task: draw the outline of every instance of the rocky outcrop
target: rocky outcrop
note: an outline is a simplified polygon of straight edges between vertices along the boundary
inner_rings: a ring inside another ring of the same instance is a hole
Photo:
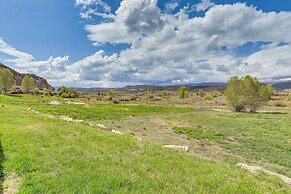
[[[49,84],[48,84],[47,80],[34,74],[26,74],[20,73],[0,63],[0,68],[5,68],[11,70],[11,71],[13,74],[14,78],[16,82],[16,85],[20,86],[23,78],[24,78],[25,75],[27,75],[33,78],[36,84],[39,89],[43,89],[47,88],[48,89],[52,89],[53,91],[53,87]]]

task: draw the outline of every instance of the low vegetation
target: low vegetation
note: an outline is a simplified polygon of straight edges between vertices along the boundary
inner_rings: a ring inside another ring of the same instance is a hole
[[[11,186],[5,182],[9,181],[18,186],[16,191],[20,193],[291,193],[291,187],[277,177],[261,172],[253,174],[236,165],[240,163],[258,166],[291,178],[291,146],[290,141],[291,111],[289,102],[288,91],[273,91],[271,87],[262,85],[253,77],[240,78],[232,77],[223,97],[224,91],[217,88],[192,90],[182,87],[177,91],[133,91],[124,93],[112,91],[89,93],[81,93],[72,88],[61,87],[56,94],[49,90],[34,91],[34,95],[0,95],[0,132],[1,136],[0,147],[0,178],[4,181],[0,192]],[[224,103],[226,97],[226,102],[239,111],[248,110],[255,113],[230,111]],[[176,146],[186,148],[182,151],[169,149]],[[278,101],[287,106],[278,106]]]
[[[68,108],[64,110],[65,105],[50,105],[45,103],[56,98],[54,97],[38,98],[34,96],[14,96],[0,96],[0,104],[4,105],[0,110],[2,116],[0,119],[1,127],[0,131],[2,135],[1,142],[5,155],[2,156],[2,166],[4,177],[11,173],[15,173],[20,181],[18,189],[20,193],[173,193],[256,193],[277,192],[288,193],[291,189],[278,178],[261,173],[257,174],[252,174],[234,165],[230,162],[218,162],[202,159],[193,152],[185,153],[178,151],[163,148],[150,141],[138,141],[129,135],[116,135],[106,131],[80,123],[72,123],[52,118],[47,118],[27,111],[28,107],[36,108],[40,111],[52,114],[64,114],[69,115],[78,113],[77,118],[85,117],[91,121],[96,121],[119,122],[128,119],[130,115],[135,115],[132,119],[147,117],[172,118],[168,121],[182,121],[186,124],[201,122],[194,133],[190,132],[192,127],[175,127],[173,131],[185,134],[192,133],[189,137],[211,142],[214,140],[218,142],[228,135],[228,129],[235,126],[229,124],[236,117],[222,113],[205,112],[196,111],[186,108],[163,107],[154,105],[110,104],[91,104],[90,110],[100,109],[98,113],[92,114],[86,105],[66,105]],[[230,120],[213,121],[209,123],[204,120],[221,115],[223,117],[230,117]],[[225,132],[222,126],[218,132],[209,132],[210,125],[225,126]],[[288,157],[280,163],[289,168]],[[247,150],[256,145],[256,140],[252,146],[244,148]],[[267,157],[276,159],[275,153]],[[238,119],[243,120],[249,116],[245,115]],[[240,143],[252,140],[242,139]],[[190,122],[189,118],[197,118]],[[261,122],[260,116],[256,122]],[[244,156],[245,152],[237,154]],[[235,152],[236,148],[230,148]],[[195,117],[201,115],[200,119]],[[270,117],[276,119],[275,115]],[[269,141],[268,137],[265,141]]]
[[[68,88],[63,86],[59,88],[57,94],[63,98],[75,98],[79,97],[79,93],[76,89],[72,88]]]
[[[186,86],[183,86],[178,89],[178,94],[181,99],[188,98],[189,96],[189,92]]]

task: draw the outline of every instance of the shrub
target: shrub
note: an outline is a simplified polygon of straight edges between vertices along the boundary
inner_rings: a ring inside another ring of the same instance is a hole
[[[152,91],[145,91],[144,93],[144,97],[145,96],[149,99],[155,98],[154,97],[154,95],[150,92]]]
[[[159,97],[164,97],[165,95],[165,93],[164,92],[160,92],[156,95]]]
[[[271,85],[267,86],[261,85],[257,79],[248,75],[240,79],[236,76],[230,78],[228,82],[227,87],[225,91],[225,95],[226,99],[228,105],[234,109],[236,111],[241,111],[246,109],[247,108],[252,112],[256,112],[257,109],[264,104],[270,100],[272,95],[273,95],[273,89]]]
[[[203,91],[198,91],[197,94],[197,96],[199,96],[203,98],[206,94],[207,96],[207,93]]]
[[[112,102],[114,104],[119,104],[119,101],[115,99],[113,99]]]
[[[135,96],[131,96],[130,99],[132,101],[136,100],[138,98]]]
[[[69,93],[69,97],[72,98],[76,98],[77,95],[74,93]]]
[[[46,92],[45,90],[43,94],[46,96],[50,96],[51,95],[50,91],[46,90]]]
[[[202,98],[205,100],[214,100],[214,99],[213,95],[209,94],[207,94]]]
[[[69,95],[66,93],[62,93],[61,96],[63,98],[69,98]]]
[[[274,105],[278,107],[286,107],[287,105],[285,101],[283,100],[279,100],[275,101]]]
[[[106,101],[112,101],[113,99],[113,97],[111,96],[105,96],[103,99]]]
[[[189,96],[189,92],[186,86],[183,86],[178,89],[178,94],[180,99],[188,98]]]
[[[121,101],[130,101],[130,98],[126,96],[124,97],[122,97],[118,100]]]
[[[36,95],[39,95],[40,93],[39,89],[37,88],[35,88],[33,93]]]
[[[59,88],[58,91],[58,95],[62,97],[65,98],[76,98],[80,96],[80,94],[76,89],[72,88],[67,88],[63,86]],[[67,96],[65,97],[63,97],[63,94],[65,93],[65,95],[64,96]]]
[[[44,95],[47,96],[52,96],[53,95],[51,90],[49,89],[45,89],[43,92]]]

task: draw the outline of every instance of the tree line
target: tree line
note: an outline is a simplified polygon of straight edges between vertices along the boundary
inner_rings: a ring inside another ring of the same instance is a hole
[[[5,94],[6,94],[11,91],[16,84],[16,82],[13,76],[13,73],[8,69],[0,69],[0,91]],[[36,86],[35,82],[33,78],[27,75],[26,74],[22,80],[21,85],[22,93],[29,94],[27,93],[32,93]]]
[[[267,85],[261,84],[255,77],[247,76],[240,78],[236,76],[231,77],[228,81],[224,94],[226,103],[229,107],[235,111],[239,112],[243,111],[256,112],[261,106],[266,104],[271,98],[273,94],[273,88],[271,85]],[[189,93],[187,87],[183,86],[178,89],[178,94],[180,99],[189,98]],[[206,99],[214,99],[209,94],[201,93],[201,98],[202,96]]]
[[[267,103],[271,98],[273,94],[273,89],[271,85],[266,85],[262,84],[255,78],[248,75],[239,79],[236,75],[232,77],[227,81],[227,86],[224,93],[226,102],[229,107],[236,111],[245,111],[256,112],[258,108]],[[11,71],[8,69],[0,69],[0,91],[6,94],[13,89],[16,84],[16,82]],[[21,88],[23,93],[27,94],[31,93],[36,89],[36,85],[34,79],[26,74],[21,83]],[[74,98],[79,96],[79,93],[73,88],[67,88],[63,86],[58,91],[58,95],[64,98]],[[189,97],[189,92],[187,87],[183,86],[178,89],[178,94],[181,99]]]

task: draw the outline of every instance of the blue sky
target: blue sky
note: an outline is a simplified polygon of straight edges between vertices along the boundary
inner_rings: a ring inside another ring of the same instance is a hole
[[[81,87],[118,87],[135,84],[147,84],[168,85],[180,83],[214,82],[227,80],[229,76],[250,74],[262,80],[291,76],[291,49],[289,43],[291,39],[291,1],[283,0],[240,1],[228,0],[216,1],[202,0],[68,0],[64,1],[56,0],[0,0],[0,62],[22,72],[35,73],[48,79],[49,83],[56,86],[63,85]]]

